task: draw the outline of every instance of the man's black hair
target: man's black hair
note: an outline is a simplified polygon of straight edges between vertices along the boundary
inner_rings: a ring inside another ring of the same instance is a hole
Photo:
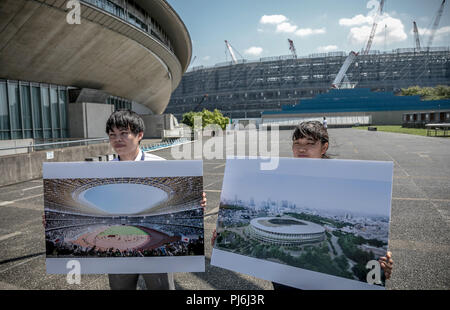
[[[112,132],[114,127],[118,129],[130,129],[133,134],[136,135],[140,133],[145,131],[145,127],[144,122],[138,114],[133,111],[129,110],[120,110],[112,113],[107,121],[106,126],[106,132],[108,135],[111,130]]]

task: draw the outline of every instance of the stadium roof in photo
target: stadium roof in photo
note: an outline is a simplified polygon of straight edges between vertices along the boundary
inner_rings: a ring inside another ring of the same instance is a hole
[[[250,225],[267,232],[278,234],[313,234],[322,233],[326,230],[322,226],[306,221],[295,219],[291,217],[265,217],[263,218],[256,218],[251,220]]]

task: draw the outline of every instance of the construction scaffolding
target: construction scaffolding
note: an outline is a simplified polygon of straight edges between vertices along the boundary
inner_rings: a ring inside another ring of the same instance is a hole
[[[169,104],[165,112],[174,114],[179,120],[183,114],[190,111],[201,103],[200,109],[205,108],[210,110],[218,109],[226,116],[233,118],[259,118],[264,110],[281,110],[281,105],[292,105],[304,98],[312,98],[321,93],[327,92],[348,55],[344,52],[317,54],[296,58],[292,55],[266,58],[255,61],[240,60],[236,63],[232,62],[218,64],[213,67],[194,67],[184,75],[179,86],[173,93]],[[450,77],[450,47],[436,47],[428,50],[404,49],[398,49],[388,53],[377,51],[372,51],[367,55],[359,55],[357,60],[349,67],[346,75],[353,82],[357,82],[357,88],[370,88],[371,90],[392,91],[417,85],[422,87],[426,86],[449,85]],[[208,95],[206,99],[200,101]]]

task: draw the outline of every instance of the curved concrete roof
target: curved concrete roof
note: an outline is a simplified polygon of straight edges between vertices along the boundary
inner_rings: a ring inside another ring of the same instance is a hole
[[[150,12],[155,16],[157,16],[157,20],[164,29],[171,41],[173,47],[182,67],[183,73],[188,69],[192,55],[192,42],[188,31],[184,23],[174,9],[164,0],[157,1],[151,0],[135,0],[136,3],[148,12]]]
[[[317,224],[306,221],[302,221],[289,217],[277,218],[279,217],[266,217],[262,218],[256,218],[251,220],[250,224],[256,228],[267,232],[283,234],[309,234],[322,233],[326,230],[321,226]],[[298,224],[289,224],[287,225],[271,223],[270,220],[283,220],[292,221]]]
[[[172,91],[177,87],[190,61],[192,50],[191,41],[186,27],[171,7],[163,0],[146,0],[136,1],[140,6],[152,14],[170,38],[174,51],[170,51],[166,46],[145,32],[108,13],[82,2],[81,9],[81,24],[68,24],[66,20],[66,8],[67,0],[1,0],[0,5],[0,77],[4,78],[97,89],[107,92],[113,95],[136,101],[148,107],[156,114],[162,113],[168,104]]]

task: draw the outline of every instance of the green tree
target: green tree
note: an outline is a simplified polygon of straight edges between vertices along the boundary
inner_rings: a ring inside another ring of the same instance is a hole
[[[400,95],[405,96],[410,96],[417,95],[421,96],[422,101],[423,100],[432,100],[449,99],[450,97],[450,86],[440,85],[439,85],[435,87],[426,87],[412,86],[408,88],[401,89]]]
[[[195,117],[200,117],[202,121],[202,128],[208,125],[215,124],[221,127],[222,130],[225,130],[226,126],[230,121],[228,117],[224,117],[220,111],[216,109],[212,112],[206,109],[202,110],[204,111],[198,112],[190,112],[183,114],[182,123],[194,128],[194,123]]]

